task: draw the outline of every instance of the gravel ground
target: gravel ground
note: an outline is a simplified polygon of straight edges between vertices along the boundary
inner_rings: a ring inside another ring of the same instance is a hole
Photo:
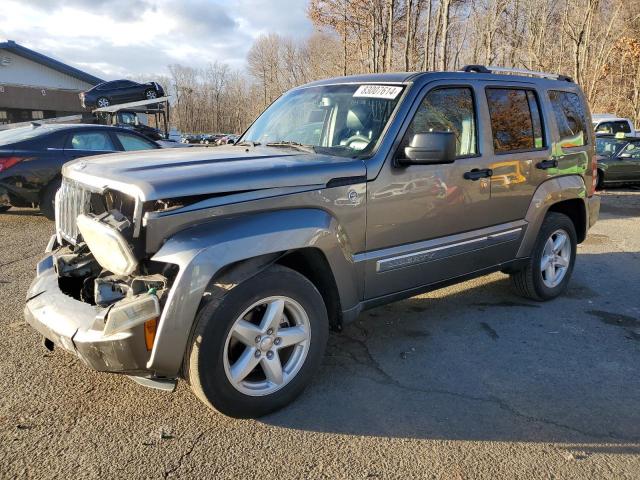
[[[552,302],[538,305],[512,295],[507,277],[500,273],[366,312],[341,334],[332,334],[323,369],[300,399],[287,409],[259,420],[232,420],[207,409],[197,401],[183,382],[173,395],[143,388],[125,377],[92,372],[64,351],[45,352],[38,335],[25,324],[22,314],[24,296],[54,225],[32,210],[13,210],[0,216],[0,372],[0,477],[71,478],[401,478],[640,478],[640,195],[635,189],[603,192],[602,217],[579,250],[577,265],[568,294]]]

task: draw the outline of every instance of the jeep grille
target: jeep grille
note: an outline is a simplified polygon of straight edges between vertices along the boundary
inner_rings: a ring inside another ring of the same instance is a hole
[[[62,184],[55,197],[55,213],[56,233],[60,244],[63,239],[74,245],[76,244],[79,233],[76,220],[79,214],[89,213],[91,197],[91,192],[75,182],[64,178]]]

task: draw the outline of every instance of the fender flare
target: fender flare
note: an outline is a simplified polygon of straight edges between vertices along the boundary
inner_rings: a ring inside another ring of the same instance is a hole
[[[583,177],[579,175],[565,175],[567,176],[556,177],[548,180],[539,185],[533,196],[526,214],[525,219],[528,225],[516,257],[519,258],[529,256],[535,244],[542,223],[547,213],[551,206],[563,201],[577,199],[582,200],[585,216],[587,228],[589,224],[588,214],[589,214],[586,203],[587,195],[587,189]]]
[[[256,257],[310,247],[319,249],[325,256],[333,273],[338,289],[343,311],[358,304],[362,297],[362,273],[353,261],[353,257],[348,238],[336,219],[327,212],[319,209],[294,209],[265,212],[222,219],[190,227],[172,236],[150,260],[174,264],[180,268],[167,298],[158,326],[155,341],[147,367],[159,376],[174,377],[178,375],[181,367],[193,324],[203,296],[212,279],[227,266]]]

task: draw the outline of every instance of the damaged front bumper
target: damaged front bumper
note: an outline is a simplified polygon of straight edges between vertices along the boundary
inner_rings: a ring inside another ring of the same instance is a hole
[[[120,373],[154,379],[154,373],[148,370],[146,365],[150,355],[145,343],[144,326],[138,325],[128,330],[104,336],[105,317],[108,309],[83,302],[66,295],[60,288],[53,255],[49,255],[38,264],[36,277],[32,283],[27,294],[27,300],[24,312],[27,323],[40,333],[47,339],[75,355],[91,368],[98,371]]]

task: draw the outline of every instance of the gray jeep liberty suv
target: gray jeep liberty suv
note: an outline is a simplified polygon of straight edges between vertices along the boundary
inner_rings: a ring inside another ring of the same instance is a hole
[[[550,300],[565,291],[575,263],[577,244],[583,241],[599,214],[599,198],[594,195],[594,135],[589,111],[581,89],[568,77],[544,73],[470,66],[459,72],[374,74],[317,81],[289,91],[267,108],[234,146],[120,153],[77,160],[64,165],[62,186],[56,196],[56,229],[26,298],[25,317],[44,337],[47,348],[57,345],[73,353],[94,370],[126,374],[145,385],[172,391],[179,377],[186,380],[203,403],[235,417],[258,417],[290,403],[303,389],[320,365],[330,327],[337,329],[369,308],[498,270],[510,274],[516,293],[537,301]]]

